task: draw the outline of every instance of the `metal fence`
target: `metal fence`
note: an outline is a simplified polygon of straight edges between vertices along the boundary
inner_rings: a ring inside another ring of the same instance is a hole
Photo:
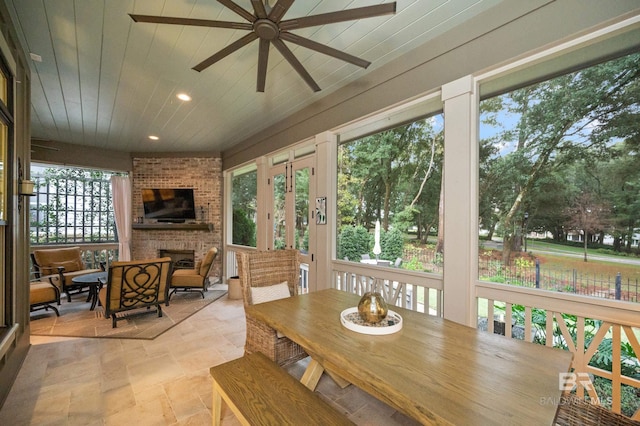
[[[640,302],[640,283],[638,279],[624,278],[619,272],[614,276],[599,274],[589,274],[576,269],[570,270],[560,270],[542,269],[538,259],[525,265],[516,264],[505,267],[501,261],[481,260],[479,264],[479,275],[481,280],[515,285],[525,287],[534,288],[585,295],[603,298],[636,302]]]
[[[504,266],[501,260],[479,259],[479,276],[481,280],[532,288],[585,295],[602,298],[636,302],[640,302],[640,279],[624,277],[619,273],[614,276],[583,272],[577,269],[569,270],[559,270],[542,268],[539,261],[516,262],[509,266]],[[437,273],[442,273],[443,258],[430,249],[412,247],[404,249],[402,268]]]

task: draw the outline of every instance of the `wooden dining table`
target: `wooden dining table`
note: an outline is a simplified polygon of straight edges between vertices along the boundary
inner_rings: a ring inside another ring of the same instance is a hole
[[[312,358],[302,380],[312,390],[325,370],[343,379],[423,424],[450,425],[492,425],[523,424],[552,425],[561,396],[560,373],[568,373],[572,360],[571,352],[496,335],[440,318],[396,307],[389,308],[402,317],[403,326],[399,331],[385,335],[372,335],[349,330],[341,324],[340,316],[343,310],[357,306],[360,297],[340,290],[330,289],[245,307],[246,314],[263,321],[302,346]]]

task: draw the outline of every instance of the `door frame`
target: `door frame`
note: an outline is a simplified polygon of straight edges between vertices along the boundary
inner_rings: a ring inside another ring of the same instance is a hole
[[[307,273],[302,282],[306,284],[302,291],[308,291],[315,288],[316,278],[316,229],[315,216],[316,158],[315,153],[298,158],[293,158],[293,149],[289,155],[289,160],[270,166],[266,174],[266,218],[268,234],[266,242],[266,247],[269,251],[274,249],[274,186],[275,177],[283,174],[285,178],[285,247],[299,249],[302,274]],[[296,215],[296,203],[295,172],[305,168],[309,168],[308,197],[308,207],[307,226],[309,237],[308,249],[306,253],[294,246]]]

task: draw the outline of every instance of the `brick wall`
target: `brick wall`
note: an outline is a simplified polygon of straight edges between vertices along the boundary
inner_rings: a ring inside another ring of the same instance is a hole
[[[160,249],[193,250],[196,261],[201,260],[208,249],[213,246],[218,247],[219,253],[210,272],[211,281],[222,276],[222,182],[221,159],[212,157],[180,158],[133,158],[132,186],[133,214],[134,218],[144,215],[141,193],[141,188],[193,188],[197,222],[205,222],[212,225],[212,231],[202,230],[164,230],[134,229],[132,236],[132,259],[139,259],[157,257]]]

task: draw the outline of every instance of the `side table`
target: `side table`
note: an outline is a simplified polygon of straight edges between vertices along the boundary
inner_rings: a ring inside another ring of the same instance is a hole
[[[106,280],[108,275],[108,271],[102,271],[83,275],[72,278],[72,284],[81,287],[89,287],[89,296],[87,301],[91,300],[91,305],[90,310],[93,311],[97,305],[98,299],[98,293],[103,284]]]

